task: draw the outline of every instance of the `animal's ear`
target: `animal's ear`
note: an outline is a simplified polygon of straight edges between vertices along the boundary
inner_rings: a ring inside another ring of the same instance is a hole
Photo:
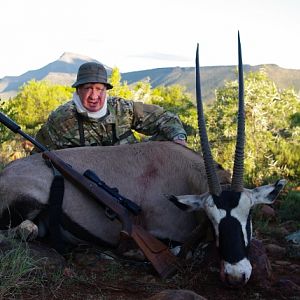
[[[186,211],[190,212],[199,210],[204,208],[204,205],[209,196],[209,192],[201,195],[188,195],[176,196],[172,195],[167,198],[179,208]]]
[[[281,191],[284,187],[287,182],[286,180],[282,179],[277,181],[274,185],[267,185],[259,187],[258,187],[252,190],[252,206],[259,204],[270,204],[274,202]]]

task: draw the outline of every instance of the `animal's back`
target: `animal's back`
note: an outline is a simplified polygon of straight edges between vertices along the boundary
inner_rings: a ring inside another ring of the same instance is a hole
[[[141,217],[142,222],[147,229],[155,235],[162,238],[169,238],[173,240],[182,241],[186,236],[196,225],[196,221],[190,214],[184,213],[167,200],[166,195],[200,194],[206,190],[206,177],[202,158],[196,153],[184,147],[171,142],[151,142],[129,145],[98,147],[72,148],[55,151],[55,153],[76,170],[82,173],[88,169],[93,170],[107,185],[118,188],[120,193],[140,205],[143,211]],[[34,201],[43,204],[48,203],[49,191],[53,176],[52,171],[45,163],[39,153],[26,158],[16,161],[7,166],[0,175],[0,186],[1,212],[17,200]],[[104,241],[115,244],[119,237],[120,225],[118,221],[110,221],[104,214],[102,208],[66,180],[63,210],[70,220],[84,228],[93,235],[101,237]]]

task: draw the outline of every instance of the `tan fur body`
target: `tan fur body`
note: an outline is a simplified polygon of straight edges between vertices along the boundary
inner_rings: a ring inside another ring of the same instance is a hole
[[[131,145],[75,148],[60,150],[54,152],[76,170],[82,173],[88,169],[93,170],[108,186],[119,188],[119,193],[137,203],[142,207],[141,221],[144,227],[157,237],[182,242],[197,224],[194,214],[181,211],[168,200],[166,195],[201,194],[207,190],[207,183],[203,161],[200,155],[180,145],[170,142],[150,142]],[[36,154],[27,158],[14,161],[6,167],[0,175],[0,214],[17,199],[23,199],[26,206],[26,199],[35,200],[46,205],[49,195],[49,190],[53,177],[52,171],[45,163],[40,154]],[[65,194],[63,204],[63,211],[74,221],[94,235],[115,246],[118,242],[121,226],[118,220],[111,221],[105,216],[102,208],[92,199],[86,196],[66,180],[65,185]],[[218,175],[221,183],[228,183],[230,179],[228,172],[218,168]],[[33,219],[38,211],[31,213],[30,219]]]

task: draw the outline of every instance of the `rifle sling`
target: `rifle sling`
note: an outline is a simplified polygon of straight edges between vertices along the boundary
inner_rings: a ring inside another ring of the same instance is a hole
[[[65,246],[61,230],[62,209],[62,205],[64,194],[64,179],[62,175],[52,166],[53,171],[54,173],[54,177],[50,188],[49,201],[48,200],[49,206],[49,230],[53,248],[57,250],[59,253],[63,254],[65,251]]]
[[[83,124],[83,120],[81,116],[77,111],[76,109],[76,116],[78,123],[79,134],[80,140],[80,146],[85,146],[85,140],[84,131]]]

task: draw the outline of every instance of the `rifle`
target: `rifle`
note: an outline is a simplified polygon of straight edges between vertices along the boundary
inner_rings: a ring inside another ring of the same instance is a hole
[[[122,229],[120,233],[121,237],[129,237],[133,239],[137,245],[143,252],[146,257],[152,264],[154,268],[161,277],[165,278],[174,273],[176,269],[175,266],[176,258],[170,251],[167,246],[153,236],[142,227],[133,223],[127,209],[115,200],[113,196],[94,182],[84,176],[75,170],[68,164],[58,157],[54,152],[50,152],[48,149],[33,138],[21,130],[20,126],[1,112],[0,113],[0,122],[12,131],[19,134],[28,140],[42,151],[42,157],[46,160],[50,161],[53,165],[63,176],[98,202],[102,206],[109,209],[115,213],[122,225]]]
[[[133,202],[129,199],[119,194],[119,193],[118,189],[114,187],[115,188],[110,187],[95,174],[96,173],[89,169],[85,171],[83,175],[95,183],[101,188],[108,192],[110,194],[123,206],[136,216],[140,214],[142,210],[140,206]],[[111,218],[111,215],[107,217]],[[113,216],[112,219],[114,218]]]

